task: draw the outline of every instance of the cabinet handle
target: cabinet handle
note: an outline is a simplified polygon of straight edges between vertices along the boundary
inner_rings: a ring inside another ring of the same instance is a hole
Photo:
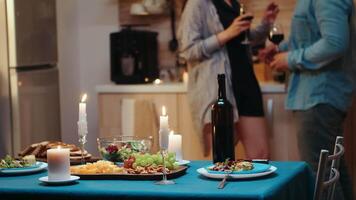
[[[271,132],[273,131],[273,109],[274,103],[273,99],[268,99],[267,102],[267,121],[270,128]]]

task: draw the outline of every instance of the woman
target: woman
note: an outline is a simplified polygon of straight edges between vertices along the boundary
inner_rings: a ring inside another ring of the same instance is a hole
[[[245,32],[251,27],[251,20],[246,20],[246,17],[252,17],[251,14],[240,15],[240,3],[235,0],[192,0],[188,1],[182,16],[179,33],[179,37],[181,44],[181,56],[185,58],[188,62],[189,72],[188,97],[193,117],[193,121],[202,137],[204,144],[204,155],[206,156],[210,153],[211,145],[211,126],[210,105],[216,100],[218,91],[216,79],[217,75],[222,73],[226,74],[227,80],[227,98],[233,104],[234,110],[234,115],[237,137],[244,144],[247,158],[268,158],[269,154],[268,149],[267,131],[264,116],[261,92],[256,78],[253,71],[250,46],[241,43],[245,36]],[[267,8],[261,24],[255,29],[250,31],[250,39],[253,44],[263,43],[279,11],[277,4],[271,3]],[[237,110],[239,113],[239,120],[237,123],[238,117]]]

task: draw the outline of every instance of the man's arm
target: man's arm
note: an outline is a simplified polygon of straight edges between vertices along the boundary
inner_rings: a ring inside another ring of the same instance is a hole
[[[343,55],[343,53],[347,50],[349,43],[349,16],[351,12],[352,3],[351,0],[316,0],[314,4],[315,13],[321,34],[321,39],[308,47],[291,51],[288,54],[288,65],[291,70],[299,69],[300,70],[317,70],[334,60]]]

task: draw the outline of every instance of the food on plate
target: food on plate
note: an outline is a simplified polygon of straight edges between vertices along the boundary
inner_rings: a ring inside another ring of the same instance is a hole
[[[88,163],[84,165],[76,166],[71,166],[70,169],[71,173],[74,174],[112,174],[125,173],[125,169],[122,167],[117,166],[115,163],[108,161],[98,161],[94,163]]]
[[[132,168],[141,167],[152,167],[163,166],[163,159],[161,153],[151,154],[146,153],[146,154],[137,153],[132,155],[131,159],[125,160],[126,166],[128,166],[130,165],[126,163],[129,161],[133,162],[132,163]],[[173,153],[168,153],[165,160],[166,168],[170,170],[176,169],[179,166],[175,164],[176,162],[175,154]]]
[[[43,141],[43,142],[32,144],[19,153],[19,156],[24,157],[31,155],[35,156],[35,158],[44,159],[44,161],[47,157],[47,150],[50,149],[56,148],[59,146],[62,148],[66,148],[70,149],[70,160],[73,161],[80,161],[81,159],[81,152],[80,148],[73,144],[68,144],[63,142],[57,141]],[[90,155],[87,151],[83,151],[85,160],[86,159],[90,159],[91,157],[91,153]]]
[[[36,164],[36,159],[34,155],[27,155],[26,157],[25,155],[22,159],[22,160],[30,165],[32,165]]]
[[[142,142],[143,141],[126,141],[128,142],[116,143],[114,142],[106,146],[101,146],[99,147],[99,151],[103,159],[114,162],[122,162],[127,159],[133,154],[136,153],[141,152],[146,149],[146,148]]]
[[[209,170],[221,172],[233,172],[246,171],[253,170],[254,168],[253,163],[248,161],[241,160],[235,161],[228,160],[224,162],[218,162],[213,165],[214,166],[208,167]]]
[[[163,160],[161,154],[152,154],[144,153],[146,154],[138,153],[133,153],[130,157],[124,160],[123,166],[119,166],[113,162],[107,161],[99,161],[95,163],[89,163],[85,165],[75,166],[71,166],[71,173],[80,175],[81,174],[135,174],[137,175],[162,173],[164,168],[163,167]],[[179,167],[175,163],[175,154],[169,153],[165,161],[166,165],[166,172],[169,173]]]
[[[0,161],[0,168],[6,169],[13,168],[22,168],[29,167],[33,166],[36,162],[34,159],[34,162],[32,157],[28,157],[25,159],[23,159],[17,160],[12,157],[8,155],[5,158]]]

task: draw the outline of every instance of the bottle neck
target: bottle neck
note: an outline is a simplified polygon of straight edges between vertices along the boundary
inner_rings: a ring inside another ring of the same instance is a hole
[[[226,99],[226,90],[225,83],[225,79],[219,79],[218,82],[219,87],[218,92],[218,99]]]

